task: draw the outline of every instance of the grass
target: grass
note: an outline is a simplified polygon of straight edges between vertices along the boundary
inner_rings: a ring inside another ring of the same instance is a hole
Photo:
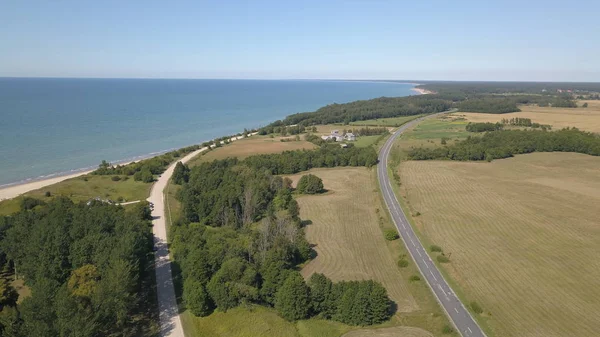
[[[22,196],[0,202],[0,215],[7,215],[19,211],[21,199],[25,196],[33,197],[47,201],[57,196],[66,196],[76,202],[89,200],[98,197],[115,201],[120,197],[127,201],[143,200],[148,197],[152,184],[134,181],[133,176],[126,180],[113,181],[111,176],[107,176],[86,175],[67,180],[26,193]],[[49,191],[52,197],[46,197],[45,193]]]
[[[410,121],[423,116],[424,115],[416,115],[412,116],[404,116],[388,118],[373,119],[369,120],[351,122],[350,125],[353,126],[380,126],[393,127],[397,127]]]
[[[397,304],[399,312],[410,312],[419,308],[406,284],[400,280],[406,279],[408,275],[402,275],[396,266],[395,259],[386,248],[386,241],[378,224],[378,217],[375,211],[377,201],[377,196],[371,181],[371,174],[375,173],[363,168],[342,168],[338,169],[311,170],[311,173],[320,177],[329,193],[317,196],[303,196],[298,198],[301,219],[310,219],[313,223],[306,228],[306,235],[309,242],[316,245],[317,257],[306,265],[301,272],[306,279],[314,273],[323,273],[335,281],[346,280],[359,280],[372,278],[382,283],[386,288],[390,296]],[[293,175],[290,179],[297,181],[301,175]]]
[[[400,193],[409,209],[420,209],[424,214],[412,220],[420,235],[428,241],[442,244],[446,255],[451,254],[451,263],[444,264],[443,271],[458,288],[459,295],[468,303],[479,302],[485,324],[495,336],[532,335],[557,336],[562,335],[595,336],[600,326],[600,317],[596,314],[600,305],[600,289],[593,286],[600,277],[600,267],[595,259],[589,259],[600,254],[600,207],[600,158],[575,153],[535,153],[487,163],[476,163],[444,161],[411,161],[402,163],[399,172],[401,179]]]
[[[401,269],[397,264],[396,256],[408,256],[401,240],[386,241],[383,234],[386,229],[393,229],[388,214],[383,207],[382,200],[377,188],[376,171],[363,168],[336,168],[334,169],[319,169],[310,171],[324,180],[325,188],[329,191],[326,195],[298,197],[301,218],[313,221],[306,228],[308,242],[315,245],[318,256],[303,267],[302,274],[307,278],[314,272],[320,272],[335,280],[351,280],[374,279],[382,283],[398,307],[397,313],[389,324],[415,327],[436,333],[448,322],[426,284],[422,282],[410,282],[410,276],[418,273],[417,267],[412,263]],[[293,180],[298,180],[300,175],[292,176]]]
[[[467,113],[464,112],[454,113],[453,116],[464,118],[472,122],[499,122],[504,118],[509,119],[517,117],[524,118],[530,118],[533,122],[552,125],[554,130],[558,130],[567,127],[576,127],[582,130],[594,132],[600,132],[600,101],[578,101],[579,106],[586,102],[590,105],[586,108],[560,108],[529,106],[520,106],[521,112],[501,114]]]
[[[404,327],[394,327],[374,329],[366,329],[354,330],[342,336],[344,337],[409,337],[433,337],[434,335],[424,330],[412,327]]]
[[[296,141],[282,142],[279,140],[286,138],[294,138],[295,136],[278,137],[280,136],[273,137],[255,135],[250,137],[239,140],[204,153],[187,162],[189,166],[196,166],[202,162],[235,157],[242,159],[252,155],[260,154],[275,153],[292,150],[308,149],[312,149],[317,146],[304,140],[304,136],[300,135],[301,141]]]
[[[356,147],[367,147],[375,145],[376,143],[381,137],[380,135],[375,135],[371,136],[359,136],[355,142],[353,142]]]

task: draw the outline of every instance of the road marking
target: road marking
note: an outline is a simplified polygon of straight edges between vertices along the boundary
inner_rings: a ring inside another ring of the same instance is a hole
[[[470,327],[466,328],[468,329],[471,334],[472,332],[472,331]]]
[[[420,251],[421,250],[417,250],[417,254],[418,253],[421,258],[422,256],[422,255]]]
[[[458,309],[456,308],[454,308],[455,312],[458,313],[459,313]]]
[[[430,272],[434,279],[437,281],[437,279],[431,270],[430,271]]]

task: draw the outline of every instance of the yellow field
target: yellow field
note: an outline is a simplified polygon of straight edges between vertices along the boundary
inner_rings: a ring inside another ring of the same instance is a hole
[[[600,259],[600,158],[575,153],[535,153],[487,163],[475,163],[444,161],[410,161],[402,163],[399,171],[402,183],[400,193],[411,207],[411,213],[420,212],[420,216],[413,218],[425,244],[439,244],[450,257],[451,263],[444,265],[444,269],[459,286],[467,301],[476,301],[482,306],[486,323],[495,336],[598,336],[600,329]],[[548,123],[543,120],[532,118],[537,122]]]
[[[553,129],[561,129],[567,127],[576,127],[582,130],[594,132],[600,132],[600,101],[581,101],[577,103],[581,106],[585,102],[589,103],[587,108],[560,108],[529,106],[520,106],[521,112],[502,114],[491,114],[477,113],[457,112],[452,115],[463,117],[472,122],[499,122],[504,118],[509,119],[518,117],[523,118],[530,118],[533,122],[552,125]]]
[[[392,328],[371,329],[367,329],[355,330],[347,333],[342,337],[431,337],[435,336],[428,332],[418,328],[408,327],[390,327]]]
[[[373,181],[372,172],[364,168],[341,168],[325,170],[313,170],[312,173],[320,177],[329,193],[325,195],[303,196],[297,199],[300,206],[300,215],[302,219],[308,219],[314,222],[306,227],[306,238],[312,244],[316,244],[317,257],[306,265],[301,272],[306,279],[314,273],[323,273],[334,281],[374,279],[382,283],[388,291],[390,298],[397,303],[399,312],[410,312],[416,310],[418,306],[405,281],[409,275],[402,275],[396,264],[395,258],[390,254],[378,223],[378,216],[375,210],[378,197]],[[290,177],[296,182],[300,175]]]
[[[308,149],[312,149],[317,146],[304,140],[304,135],[300,135],[300,141],[294,141],[295,136],[277,137],[271,138],[267,136],[260,136],[256,135],[247,138],[238,140],[200,155],[193,159],[188,163],[191,167],[205,161],[211,161],[217,159],[223,159],[231,157],[237,157],[240,159],[253,155],[271,153],[277,153],[290,150]],[[288,142],[281,142],[280,139],[293,139]]]

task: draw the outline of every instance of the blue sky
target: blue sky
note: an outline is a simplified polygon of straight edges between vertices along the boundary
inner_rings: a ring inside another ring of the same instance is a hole
[[[0,1],[0,76],[189,78],[271,78],[485,80],[600,81],[600,1],[483,1],[402,1],[398,0],[294,1],[69,1],[8,1]]]

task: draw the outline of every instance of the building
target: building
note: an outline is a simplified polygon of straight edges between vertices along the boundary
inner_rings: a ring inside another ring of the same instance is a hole
[[[356,140],[356,136],[352,133],[347,133],[344,135],[344,139],[348,141],[354,141]]]

